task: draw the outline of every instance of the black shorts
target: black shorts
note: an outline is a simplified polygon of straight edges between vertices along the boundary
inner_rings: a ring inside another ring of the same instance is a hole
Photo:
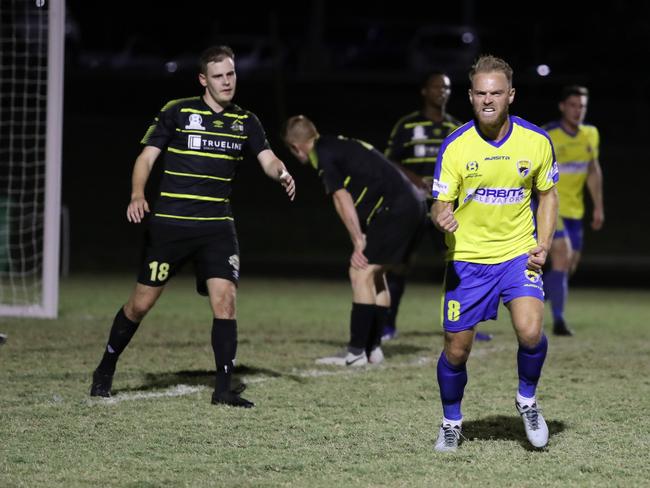
[[[225,221],[206,229],[187,226],[163,224],[155,222],[151,223],[146,233],[138,279],[138,283],[154,287],[163,286],[190,260],[194,265],[198,292],[203,295],[207,295],[206,280],[210,278],[222,278],[230,281],[237,285],[239,278],[239,250],[236,232],[233,221]]]
[[[370,264],[391,265],[406,263],[415,246],[420,242],[426,219],[426,204],[408,195],[401,198],[392,204],[381,208],[376,214],[365,231],[367,242],[364,252]]]

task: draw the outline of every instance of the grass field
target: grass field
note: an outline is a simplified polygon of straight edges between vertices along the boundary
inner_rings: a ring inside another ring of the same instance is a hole
[[[647,290],[573,290],[568,315],[578,335],[572,338],[549,337],[549,352],[538,395],[552,435],[546,451],[531,451],[513,405],[516,386],[516,344],[504,308],[498,321],[485,324],[482,329],[494,334],[493,342],[476,344],[468,365],[470,378],[464,402],[464,443],[456,454],[435,454],[433,447],[441,414],[434,367],[443,339],[438,324],[439,285],[412,285],[407,289],[400,318],[400,338],[385,345],[386,363],[354,370],[314,365],[314,358],[336,351],[346,342],[350,304],[349,286],[344,282],[260,280],[245,277],[239,291],[239,379],[249,385],[244,396],[256,402],[255,410],[211,406],[213,360],[209,343],[211,319],[207,303],[193,292],[192,280],[182,277],[171,284],[118,363],[113,400],[89,399],[89,379],[102,351],[114,313],[130,291],[131,276],[78,277],[63,282],[59,320],[2,319],[0,328],[10,339],[0,350],[0,487],[75,486],[148,487],[294,486],[303,487],[366,486],[406,487],[411,486],[648,486],[650,478],[650,378],[649,341],[650,295]]]

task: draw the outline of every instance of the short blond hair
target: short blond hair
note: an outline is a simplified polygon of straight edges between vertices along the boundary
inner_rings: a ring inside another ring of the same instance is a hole
[[[469,73],[469,78],[472,83],[473,77],[478,73],[502,72],[506,77],[511,88],[512,86],[513,74],[513,70],[505,60],[491,55],[482,55],[474,63]]]
[[[284,142],[291,143],[301,143],[313,139],[318,138],[319,134],[313,122],[304,115],[296,115],[289,118],[285,124],[283,134]]]

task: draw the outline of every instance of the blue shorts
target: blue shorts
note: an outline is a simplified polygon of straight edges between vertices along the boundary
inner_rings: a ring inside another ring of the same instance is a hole
[[[554,239],[568,237],[571,243],[572,250],[581,251],[583,247],[583,227],[581,219],[576,219],[561,217],[559,217],[558,227],[555,232]]]
[[[442,323],[445,331],[458,332],[472,328],[480,322],[497,318],[498,307],[501,299],[505,305],[517,297],[530,296],[544,301],[543,283],[541,274],[527,269],[528,256],[524,254],[505,262],[497,264],[481,264],[458,261],[452,261],[447,264],[445,275],[442,309]]]

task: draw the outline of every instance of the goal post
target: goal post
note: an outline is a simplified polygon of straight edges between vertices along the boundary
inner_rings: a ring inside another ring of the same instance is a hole
[[[61,164],[65,23],[65,0],[3,0],[0,15],[1,68],[0,77],[2,95],[0,126],[3,147],[0,152],[0,316],[13,316],[57,318],[58,310],[61,193]]]

